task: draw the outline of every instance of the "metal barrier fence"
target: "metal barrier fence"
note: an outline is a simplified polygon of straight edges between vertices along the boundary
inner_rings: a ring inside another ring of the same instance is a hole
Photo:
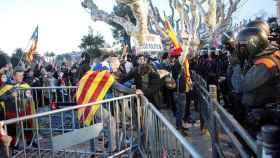
[[[54,103],[58,106],[71,106],[75,105],[76,101],[76,97],[75,96],[77,88],[77,86],[64,86],[62,87],[31,87],[27,89],[17,89],[18,95],[15,99],[16,99],[16,104],[19,105],[24,105],[25,103],[25,99],[30,98],[31,95],[35,105],[35,106],[37,110],[41,108],[38,107],[44,107],[53,108],[52,105]]]
[[[133,145],[132,135],[133,135],[132,113],[126,114],[126,110],[121,110],[120,102],[129,101],[133,108],[132,101],[135,97],[134,95],[129,95],[131,96],[119,97],[94,103],[68,107],[61,109],[25,116],[4,121],[4,124],[7,125],[8,133],[13,136],[20,138],[15,145],[21,150],[14,150],[14,157],[78,157],[103,156],[107,157],[112,154],[118,155],[124,153],[128,153],[132,151]],[[94,116],[92,124],[86,127],[77,119],[77,109],[84,108],[91,106],[95,106],[100,104],[102,105],[98,111]],[[32,128],[24,126],[27,121],[32,121],[33,125]],[[11,128],[15,128],[16,133],[8,132]],[[30,134],[30,130],[33,138],[28,140],[27,135]],[[130,118],[126,116],[130,114]]]
[[[133,94],[128,96],[118,97],[83,105],[77,105],[66,107],[60,109],[41,112],[38,110],[45,107],[38,104],[36,106],[37,114],[20,116],[4,121],[5,128],[8,130],[9,135],[13,136],[17,140],[14,145],[18,148],[13,150],[13,157],[17,158],[44,157],[115,157],[119,156],[130,157],[138,153],[142,157],[185,157],[189,156],[197,158],[201,157],[187,141],[164,117],[152,104],[148,102],[146,98],[141,99]],[[101,104],[100,108],[94,116],[90,126],[84,126],[77,117],[77,113],[78,109],[84,108]],[[71,92],[68,99],[64,98],[67,103],[72,103],[75,97],[73,92],[77,87],[49,87],[41,89],[51,92],[53,90],[64,90],[68,89]],[[31,91],[36,100],[36,91],[40,91],[40,87],[21,91],[15,102],[20,102],[23,96],[27,91]],[[31,122],[32,126],[26,125]],[[64,103],[62,98],[60,103]],[[57,99],[56,102],[61,100]]]
[[[202,115],[202,119],[205,123],[206,127],[210,133],[212,145],[212,157],[229,157],[229,154],[235,154],[235,156],[240,156],[243,158],[247,158],[252,156],[256,156],[258,152],[257,150],[257,146],[256,142],[246,131],[235,119],[232,115],[227,112],[217,101],[217,90],[216,86],[212,85],[209,86],[209,92],[207,89],[207,85],[205,85],[206,82],[197,73],[193,71],[191,75],[194,82],[194,89],[196,92],[196,99],[200,107],[200,111]]]
[[[143,130],[144,130],[140,145],[140,151],[146,155],[145,157],[158,158],[186,158],[190,157],[197,158],[203,158],[194,148],[175,128],[154,106],[145,99],[144,101],[143,118],[144,116],[143,125]]]

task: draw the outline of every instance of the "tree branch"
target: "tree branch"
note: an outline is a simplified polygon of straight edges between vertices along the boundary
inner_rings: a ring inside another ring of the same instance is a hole
[[[202,17],[205,17],[207,14],[204,8],[203,9],[203,5],[206,1],[207,3],[207,0],[203,0],[200,2],[197,1],[199,0],[194,0],[194,1],[198,7],[202,15]]]
[[[221,20],[220,18],[219,27],[217,28],[217,32],[220,33],[227,29],[231,26],[232,26],[232,16],[234,12],[236,12],[238,4],[242,1],[241,0],[237,0],[233,1],[234,0],[229,0],[229,4],[228,8],[227,13],[226,13],[225,12],[223,17]],[[226,7],[224,6],[223,6],[224,8]],[[226,14],[226,17],[225,15],[225,14]]]
[[[173,28],[174,28],[174,19],[175,11],[173,10],[175,10],[172,4],[172,0],[169,0],[169,6],[171,10],[171,16],[169,20]]]
[[[153,27],[153,25],[152,20],[153,20],[151,16],[148,16],[148,29],[150,33],[157,34],[157,32]]]
[[[224,22],[226,22],[232,18],[232,14],[235,12],[236,12],[238,4],[242,1],[241,0],[237,0],[233,1],[234,0],[229,0],[229,6],[227,14],[224,20]]]
[[[164,27],[164,22],[160,15],[159,11],[157,7],[154,7],[154,6],[151,0],[148,0],[149,2],[150,9],[149,14],[150,21],[148,22],[151,22],[155,28],[156,29],[156,33],[157,31],[161,36],[161,37],[165,39],[166,38],[168,38],[168,36],[164,29],[164,28],[161,27],[160,24]]]
[[[95,21],[102,21],[108,24],[112,23],[113,22],[118,24],[123,27],[126,32],[130,35],[134,32],[136,31],[136,26],[132,23],[126,19],[122,17],[117,16],[113,14],[110,14],[104,11],[99,9],[95,3],[91,0],[85,0],[82,2],[82,6],[86,9],[89,9],[91,16],[92,20]]]

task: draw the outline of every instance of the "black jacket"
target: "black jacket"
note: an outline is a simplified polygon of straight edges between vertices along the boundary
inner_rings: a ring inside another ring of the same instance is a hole
[[[277,57],[273,62],[274,64],[270,66],[263,63],[258,63],[256,62],[245,75],[241,83],[241,87],[242,87],[241,91],[243,92],[242,101],[243,105],[254,108],[255,107],[261,107],[269,103],[279,103],[280,101],[280,90],[279,71],[279,67],[276,65],[279,64],[280,66],[280,57]],[[266,59],[270,60],[268,56],[262,56],[255,60],[262,59]]]
[[[160,102],[159,94],[160,86],[160,77],[157,71],[152,68],[150,69],[152,69],[148,75],[148,84],[146,87],[148,88],[142,87],[142,76],[140,73],[140,67],[138,66],[133,69],[126,75],[120,77],[120,82],[123,83],[132,79],[134,79],[135,84],[137,89],[141,89],[146,97],[148,98],[150,102],[154,104],[155,106],[159,106]]]
[[[176,87],[175,91],[181,93],[185,93],[186,91],[186,83],[184,71],[182,68],[182,67],[178,62],[173,65],[175,66],[172,66],[172,75],[176,82]]]

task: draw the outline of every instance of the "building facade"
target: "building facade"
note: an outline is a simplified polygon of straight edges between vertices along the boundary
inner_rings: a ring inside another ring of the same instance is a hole
[[[280,25],[280,20],[279,22],[280,16],[280,0],[274,0],[276,1],[276,5],[277,13],[278,22]]]

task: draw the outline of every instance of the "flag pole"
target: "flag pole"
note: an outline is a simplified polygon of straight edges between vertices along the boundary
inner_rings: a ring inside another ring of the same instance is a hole
[[[29,40],[26,47],[25,46],[24,52],[21,57],[19,61],[16,66],[20,65],[18,64],[21,63],[22,60],[24,55],[28,52],[26,52],[28,48],[28,46],[29,46],[31,41],[35,39],[33,39],[34,37],[34,35],[36,35],[36,39],[37,41],[38,40],[38,24],[32,34],[31,39],[29,39]],[[36,42],[35,46],[36,44],[37,46],[37,42],[36,40]],[[32,48],[33,46],[34,45],[31,46]],[[36,50],[36,46],[35,47]]]

